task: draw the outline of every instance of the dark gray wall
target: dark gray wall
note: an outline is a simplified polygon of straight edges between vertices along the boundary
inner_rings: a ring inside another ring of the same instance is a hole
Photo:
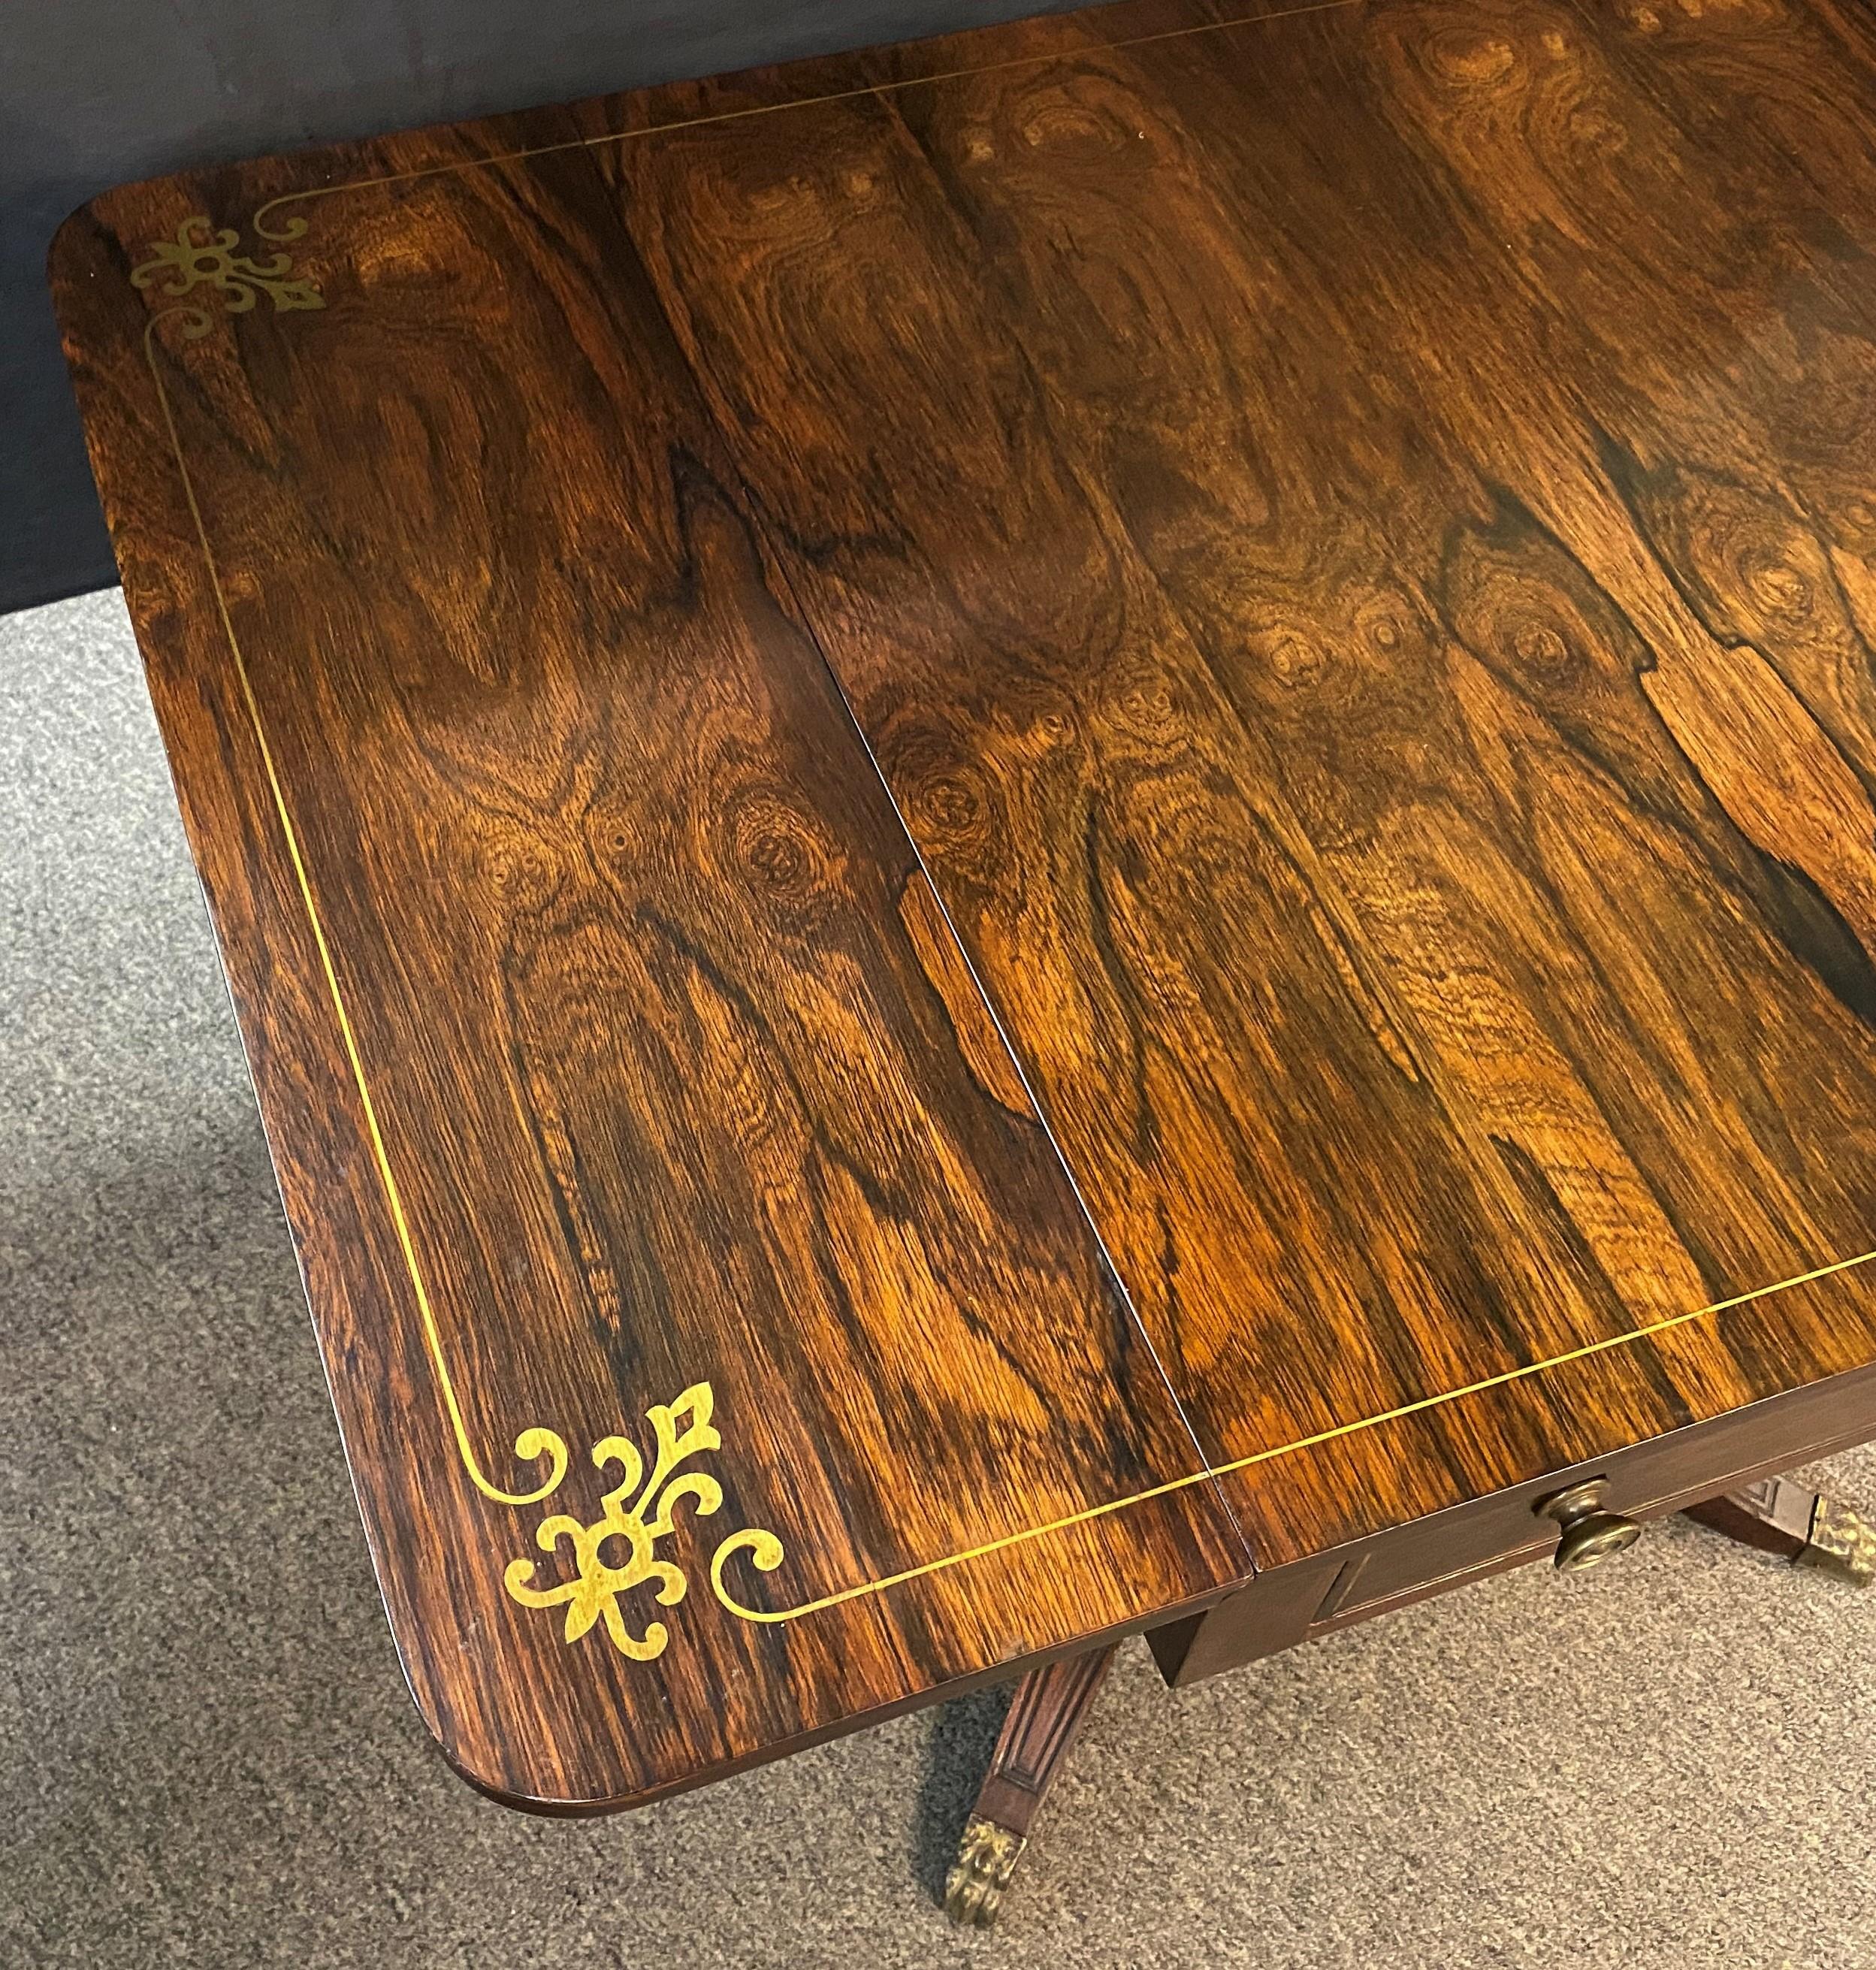
[[[651,0],[636,5],[594,0],[0,0],[0,611],[109,584],[117,578],[93,489],[44,282],[44,252],[56,226],[74,206],[111,185],[182,167],[863,45],[1044,11],[1050,0]]]

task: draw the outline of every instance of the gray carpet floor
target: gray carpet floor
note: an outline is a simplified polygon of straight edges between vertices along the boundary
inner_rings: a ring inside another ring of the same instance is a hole
[[[539,1822],[480,1801],[444,1768],[407,1700],[383,1626],[252,1104],[119,597],[110,593],[0,619],[0,1964],[13,1966],[1257,1966],[1257,1970],[1517,1965],[1866,1970],[1876,1962],[1876,1601],[1675,1523],[1580,1582],[1529,1569],[1174,1696],[1130,1645],[1049,1811],[999,1933],[954,1934],[934,1897],[1001,1707],[984,1695],[925,1712],[638,1815],[593,1825]],[[1876,1455],[1836,1464],[1839,1488],[1876,1501]]]

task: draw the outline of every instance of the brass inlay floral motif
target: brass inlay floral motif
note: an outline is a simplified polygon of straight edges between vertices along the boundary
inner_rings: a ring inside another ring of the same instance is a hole
[[[280,252],[262,262],[234,252],[240,237],[235,229],[213,229],[206,215],[194,215],[183,220],[173,241],[151,242],[151,258],[134,268],[129,278],[136,287],[146,289],[161,279],[160,294],[174,300],[206,283],[222,292],[228,313],[252,311],[264,292],[278,311],[322,308],[326,305],[317,285],[309,276],[294,276],[291,256]]]
[[[689,1387],[670,1405],[653,1405],[646,1412],[655,1438],[655,1455],[649,1480],[639,1448],[628,1438],[614,1435],[601,1439],[590,1453],[597,1468],[616,1464],[623,1474],[619,1484],[603,1497],[603,1516],[589,1525],[565,1513],[548,1517],[536,1530],[535,1544],[549,1554],[564,1540],[572,1547],[576,1577],[545,1588],[534,1585],[538,1562],[519,1558],[506,1569],[505,1586],[513,1599],[531,1608],[567,1607],[563,1638],[575,1642],[603,1620],[616,1648],[634,1661],[650,1661],[662,1653],[669,1637],[665,1625],[655,1621],[635,1636],[618,1597],[635,1588],[655,1582],[658,1604],[674,1606],[687,1591],[686,1576],[675,1563],[655,1556],[655,1543],[674,1530],[673,1511],[681,1500],[691,1500],[695,1517],[713,1514],[722,1504],[722,1487],[714,1477],[702,1471],[678,1471],[689,1458],[720,1448],[721,1437],[712,1424],[713,1393],[707,1382]],[[772,1546],[779,1560],[781,1546],[771,1533],[746,1532],[734,1536],[734,1543]]]

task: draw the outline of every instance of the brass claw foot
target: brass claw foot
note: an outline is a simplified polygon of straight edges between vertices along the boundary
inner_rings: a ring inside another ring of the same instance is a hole
[[[1026,1842],[1026,1838],[989,1819],[974,1816],[967,1822],[960,1844],[958,1858],[947,1877],[945,1907],[952,1922],[964,1926],[988,1926],[996,1920],[1003,1892],[1010,1884]]]
[[[1116,1651],[1117,1643],[1108,1643],[1029,1672],[1018,1685],[947,1881],[945,1907],[952,1921],[964,1926],[987,1926],[996,1920],[1003,1894],[1012,1881],[1038,1807],[1060,1770]]]
[[[1876,1526],[1853,1508],[1820,1494],[1816,1498],[1805,1545],[1795,1558],[1797,1564],[1819,1568],[1858,1587],[1868,1587],[1876,1577]]]
[[[1846,1504],[1810,1491],[1786,1478],[1774,1477],[1689,1508],[1687,1515],[1742,1543],[1782,1555],[1800,1565],[1819,1568],[1858,1588],[1869,1585],[1876,1577],[1876,1524]]]

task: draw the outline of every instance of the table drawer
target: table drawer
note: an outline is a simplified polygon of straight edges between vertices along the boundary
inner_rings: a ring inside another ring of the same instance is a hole
[[[1518,1564],[1552,1556],[1559,1530],[1538,1513],[1540,1503],[1566,1486],[1593,1476],[1608,1479],[1607,1508],[1632,1519],[1657,1517],[1876,1435],[1876,1369],[1865,1368],[1743,1408],[1324,1553],[1266,1572],[1209,1611],[1154,1631],[1149,1640],[1167,1679],[1181,1686]]]

